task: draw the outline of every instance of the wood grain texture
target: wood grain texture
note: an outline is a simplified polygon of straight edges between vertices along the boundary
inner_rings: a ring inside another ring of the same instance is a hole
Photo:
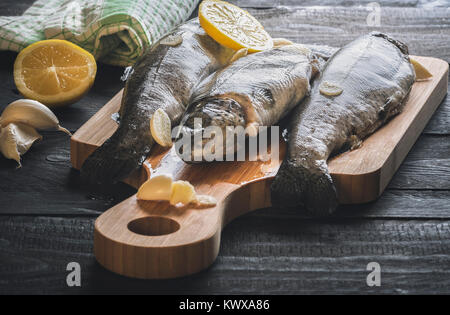
[[[341,47],[357,37],[372,31],[380,31],[388,33],[395,38],[403,41],[408,45],[410,54],[425,56],[431,56],[450,61],[450,8],[433,8],[381,7],[381,25],[377,27],[368,26],[366,22],[369,11],[364,7],[286,7],[285,6],[267,9],[248,9],[252,14],[261,21],[263,25],[273,37],[284,37],[296,42],[307,44],[323,44],[336,47]]]
[[[229,2],[244,8],[270,8],[282,6],[322,6],[327,6],[338,7],[343,6],[347,7],[358,6],[366,6],[374,1],[370,0],[360,0],[356,1],[350,0],[230,0]],[[382,0],[377,2],[380,6],[387,7],[424,7],[433,6],[433,2],[437,1],[423,0]],[[440,6],[445,7],[445,3],[440,3]],[[434,2],[434,6],[439,5]]]
[[[450,97],[447,95],[441,104],[438,108],[426,127],[423,132],[423,134],[444,135],[450,135]]]
[[[19,1],[13,0],[2,0],[0,3],[0,15],[3,16],[18,16],[23,14],[36,0],[23,0]]]
[[[448,266],[450,262],[450,222],[446,220],[410,220],[406,221],[390,220],[307,220],[279,217],[255,217],[251,214],[233,222],[224,230],[221,253],[216,263],[207,270],[192,276],[171,280],[152,280],[142,281],[121,277],[108,272],[96,264],[92,252],[93,220],[85,218],[31,217],[0,217],[0,258],[2,262],[0,269],[0,293],[50,293],[63,294],[86,293],[119,293],[162,294],[166,293],[229,294],[301,294],[350,293],[354,294],[381,293],[389,294],[450,293],[450,280]],[[79,262],[82,270],[82,288],[70,288],[65,284],[66,266],[69,261]],[[366,285],[366,264],[372,261],[380,262],[382,270],[382,287],[371,288]]]

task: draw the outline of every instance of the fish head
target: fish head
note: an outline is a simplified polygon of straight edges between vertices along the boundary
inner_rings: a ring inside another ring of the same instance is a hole
[[[239,126],[245,128],[246,121],[244,109],[237,101],[231,98],[223,97],[211,97],[194,102],[189,108],[182,119],[179,131],[176,137],[176,144],[177,152],[182,159],[186,162],[192,162],[211,161],[205,155],[213,156],[216,158],[222,157],[229,151],[227,143],[234,141],[234,137],[227,136],[228,131]]]

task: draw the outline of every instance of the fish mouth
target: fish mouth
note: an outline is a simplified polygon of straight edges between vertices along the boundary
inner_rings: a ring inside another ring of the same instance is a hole
[[[231,150],[235,151],[235,137],[227,137],[227,134],[231,128],[241,127],[245,128],[245,113],[243,108],[238,102],[231,98],[223,97],[219,98],[208,98],[200,100],[192,104],[183,118],[180,124],[180,128],[176,138],[176,151],[182,160],[188,163],[208,162],[219,158],[219,160]],[[232,140],[234,145],[230,145]]]

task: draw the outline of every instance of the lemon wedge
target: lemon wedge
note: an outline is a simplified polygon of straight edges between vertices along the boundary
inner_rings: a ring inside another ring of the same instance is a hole
[[[169,117],[163,109],[159,108],[154,113],[150,121],[150,128],[151,134],[155,141],[160,145],[164,147],[169,147],[172,145],[171,132],[171,122]]]
[[[424,80],[428,79],[432,77],[432,74],[421,64],[416,60],[410,57],[410,61],[414,68],[416,75],[416,80]]]
[[[95,59],[90,53],[78,46],[68,41],[52,39],[48,40],[39,41],[30,45],[21,51],[17,57],[14,66],[14,79],[17,89],[26,97],[40,102],[50,107],[55,107],[73,103],[80,99],[90,88],[94,81],[97,68]]]
[[[239,50],[243,48],[247,48],[249,53],[265,50],[273,47],[273,41],[270,35],[266,32],[261,24],[251,15],[246,11],[236,6],[224,1],[216,0],[205,0],[200,4],[199,11],[199,20],[201,25],[209,36],[222,45],[235,50]]]

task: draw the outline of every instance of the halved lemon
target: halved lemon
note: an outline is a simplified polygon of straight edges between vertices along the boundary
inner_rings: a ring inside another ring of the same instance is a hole
[[[246,47],[250,53],[269,49],[273,47],[273,42],[271,36],[266,32],[261,24],[248,12],[236,6],[224,1],[216,0],[205,0],[200,4],[199,11],[199,20],[206,33],[219,43],[234,50],[238,50]]]
[[[39,41],[30,45],[21,51],[17,57],[14,66],[14,78],[16,86],[20,92],[27,98],[36,100],[50,107],[54,107],[73,103],[80,99],[90,88],[94,81],[97,68],[95,59],[90,53],[78,46],[68,41],[52,39],[48,40]]]

